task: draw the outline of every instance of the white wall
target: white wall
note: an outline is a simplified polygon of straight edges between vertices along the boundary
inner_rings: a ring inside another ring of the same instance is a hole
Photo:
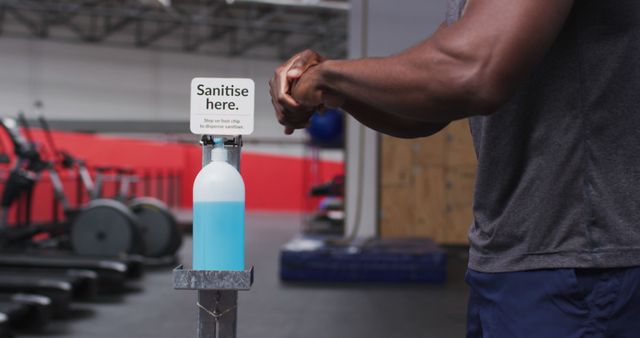
[[[384,56],[397,53],[429,37],[445,19],[447,0],[402,0],[398,1],[368,0],[369,25],[367,37],[367,52],[369,56]],[[352,4],[355,4],[363,0],[352,0]]]
[[[43,100],[48,118],[59,120],[90,120],[176,122],[184,122],[184,131],[188,133],[189,87],[192,77],[252,77],[256,83],[256,125],[254,137],[282,137],[282,129],[275,120],[268,93],[268,82],[275,68],[281,62],[238,58],[228,58],[144,49],[125,48],[85,44],[75,44],[35,39],[22,39],[0,36],[0,115],[14,114],[19,109],[30,110],[35,100]]]

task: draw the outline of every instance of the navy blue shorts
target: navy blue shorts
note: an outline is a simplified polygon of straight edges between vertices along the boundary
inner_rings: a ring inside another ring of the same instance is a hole
[[[466,279],[471,288],[468,310],[468,321],[467,338],[640,338],[640,267],[614,269],[561,269],[500,273],[484,273],[468,270]]]

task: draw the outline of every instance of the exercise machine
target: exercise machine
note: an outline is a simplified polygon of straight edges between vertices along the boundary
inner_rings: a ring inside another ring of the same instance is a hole
[[[51,300],[51,305],[52,313],[55,318],[64,318],[68,317],[72,298],[73,289],[73,285],[69,282],[62,279],[50,278],[46,278],[39,276],[7,275],[0,275],[0,290],[5,293],[21,293],[36,294],[45,296]]]
[[[7,218],[9,206],[22,194],[27,194],[27,210],[30,210],[30,198],[35,184],[40,178],[43,172],[47,171],[54,190],[54,198],[62,205],[67,221],[48,225],[30,226],[20,229],[13,229],[13,234],[7,234],[8,239],[13,235],[14,242],[19,242],[15,236],[26,238],[31,237],[37,233],[44,232],[50,234],[52,238],[60,238],[62,242],[68,238],[68,243],[74,252],[83,255],[106,256],[117,256],[123,254],[139,253],[143,251],[143,245],[142,236],[135,216],[123,203],[108,199],[97,199],[80,208],[72,208],[66,196],[61,179],[53,164],[42,159],[31,136],[24,116],[20,113],[19,118],[25,128],[26,139],[21,135],[18,123],[12,118],[3,118],[0,124],[6,131],[14,145],[14,151],[18,159],[12,169],[6,184],[2,204],[2,228],[7,228]]]
[[[167,205],[162,201],[156,198],[147,196],[137,197],[131,194],[131,184],[136,180],[133,170],[125,168],[101,166],[103,167],[96,167],[96,177],[93,194],[93,198],[103,198],[103,185],[107,180],[106,176],[110,175],[115,182],[118,188],[113,198],[126,204],[134,213],[138,218],[138,222],[141,227],[145,244],[144,256],[151,257],[163,257],[175,254],[182,244],[182,234],[178,226],[177,220]]]
[[[10,325],[9,318],[6,313],[0,311],[0,338],[13,338],[14,336],[10,328]]]
[[[70,283],[72,287],[72,296],[74,300],[81,300],[88,301],[94,299],[98,293],[98,275],[95,271],[76,269],[60,270],[52,269],[16,267],[0,267],[0,276],[11,276],[34,277],[45,279],[51,279]]]
[[[47,325],[52,317],[51,301],[48,297],[39,295],[15,293],[17,294],[4,294],[0,293],[0,313],[4,313],[7,317],[10,326],[20,330],[35,331],[39,331]]]
[[[83,257],[62,252],[48,251],[44,252],[12,253],[2,253],[0,256],[0,269],[42,270],[55,271],[61,271],[69,275],[69,270],[77,271],[88,270],[94,272],[97,278],[98,288],[101,291],[119,291],[124,289],[127,280],[138,279],[142,276],[142,268],[141,264],[124,259],[103,259],[91,257]],[[86,286],[86,288],[92,288],[92,286]],[[79,274],[72,272],[70,274]]]
[[[182,234],[178,226],[176,218],[166,204],[157,198],[149,197],[136,197],[131,195],[131,185],[136,179],[132,170],[113,166],[104,166],[96,167],[96,178],[94,182],[84,160],[76,158],[68,152],[58,149],[46,119],[41,115],[38,119],[43,130],[52,153],[56,156],[63,167],[68,169],[76,168],[83,187],[92,200],[103,200],[103,185],[106,180],[106,176],[111,173],[118,187],[117,191],[113,199],[126,205],[133,212],[137,219],[137,225],[140,227],[145,246],[141,253],[147,257],[162,257],[175,255],[182,243]]]
[[[3,196],[2,221],[0,228],[0,248],[3,252],[0,256],[0,276],[9,274],[15,277],[24,277],[30,282],[35,277],[62,279],[72,285],[72,294],[81,299],[90,299],[95,294],[96,286],[102,291],[118,291],[123,289],[126,280],[140,278],[142,274],[142,265],[139,259],[133,256],[125,256],[108,258],[92,257],[80,257],[68,251],[60,250],[42,249],[41,243],[32,241],[34,236],[43,233],[52,238],[64,249],[68,241],[64,239],[69,231],[68,227],[59,225],[43,226],[31,226],[30,221],[30,206],[22,206],[26,219],[21,226],[8,226],[8,212],[13,203],[28,204],[30,198],[19,198],[30,193],[41,172],[47,168],[37,152],[33,151],[34,147],[23,138],[18,129],[17,122],[12,119],[3,119],[0,124],[8,134],[13,144],[17,159],[6,182]],[[12,280],[12,285],[21,283]],[[6,157],[5,151],[1,157]]]

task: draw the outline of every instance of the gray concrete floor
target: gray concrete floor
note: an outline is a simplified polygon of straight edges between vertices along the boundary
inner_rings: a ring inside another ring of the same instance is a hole
[[[464,336],[466,303],[468,291],[463,279],[466,256],[462,253],[452,253],[450,260],[450,278],[447,284],[439,286],[399,285],[361,285],[285,284],[278,279],[278,248],[296,233],[300,226],[300,216],[292,214],[254,213],[248,215],[247,225],[248,263],[256,267],[254,288],[248,292],[241,292],[239,304],[239,338],[340,338],[439,337],[448,338]],[[173,291],[170,270],[148,272],[145,278],[128,293],[120,297],[107,298],[95,303],[75,305],[74,318],[53,323],[46,332],[36,335],[19,335],[19,337],[91,337],[95,338],[136,337],[176,338],[195,337],[195,293],[188,291]],[[191,239],[187,237],[181,255],[185,262],[190,262]]]

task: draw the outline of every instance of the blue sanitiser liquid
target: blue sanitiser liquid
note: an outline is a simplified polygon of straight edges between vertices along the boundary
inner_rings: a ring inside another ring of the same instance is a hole
[[[244,230],[245,214],[245,202],[194,202],[193,221],[193,269],[198,270],[230,270],[240,271],[244,270],[244,244],[245,234]]]
[[[204,270],[243,271],[245,267],[245,190],[242,178],[236,169],[226,162],[227,154],[222,145],[216,145],[212,152],[212,161],[203,168],[195,179],[193,190],[193,270]]]

